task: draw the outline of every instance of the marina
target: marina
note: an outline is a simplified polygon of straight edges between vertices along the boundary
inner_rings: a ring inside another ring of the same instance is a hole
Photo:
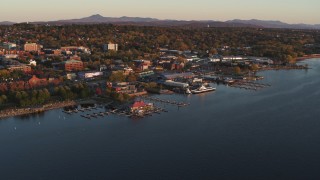
[[[104,117],[110,115],[116,115],[129,117],[134,118],[138,118],[136,117],[142,118],[147,116],[151,116],[154,114],[160,114],[163,112],[169,112],[166,109],[154,106],[152,109],[149,109],[145,111],[137,113],[138,112],[131,112],[129,107],[121,106],[116,106],[118,107],[111,106],[111,108],[108,106],[103,107],[103,106],[98,107],[97,105],[86,107],[79,107],[77,105],[71,106],[66,107],[61,111],[69,115],[76,114],[80,113],[80,117],[87,119],[95,119]],[[171,102],[169,101],[171,103],[178,105],[179,107],[188,105],[184,103]],[[153,98],[149,98],[149,100],[152,100],[157,101]],[[160,101],[158,98],[157,100]],[[90,112],[92,113],[87,113]]]

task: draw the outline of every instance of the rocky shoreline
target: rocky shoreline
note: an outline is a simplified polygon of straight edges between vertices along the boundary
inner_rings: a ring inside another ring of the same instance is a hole
[[[3,110],[0,111],[0,119],[5,118],[16,116],[26,115],[31,114],[42,112],[54,109],[62,108],[68,106],[76,105],[77,103],[74,101],[61,101],[63,102],[59,102],[49,103],[44,105],[40,107],[21,108],[15,108]]]

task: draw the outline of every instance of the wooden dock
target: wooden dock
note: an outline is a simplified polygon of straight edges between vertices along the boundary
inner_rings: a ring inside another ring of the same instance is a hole
[[[180,102],[169,100],[168,100],[157,98],[150,97],[144,96],[145,97],[141,97],[146,100],[158,102],[163,103],[174,105],[176,105],[180,107],[185,106],[187,106],[191,104],[189,103],[184,102]]]
[[[270,84],[266,84],[253,82],[247,81],[237,81],[231,84],[229,84],[230,87],[241,88],[239,89],[254,90],[258,90],[268,87],[272,86]]]

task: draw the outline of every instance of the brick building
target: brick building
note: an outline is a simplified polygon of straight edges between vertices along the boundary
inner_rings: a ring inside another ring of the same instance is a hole
[[[22,71],[26,73],[31,72],[31,67],[27,65],[23,64],[19,65],[8,65],[7,68],[10,72],[13,72],[14,70],[18,70]]]
[[[82,61],[74,60],[68,60],[64,62],[64,67],[65,71],[79,71],[83,70],[83,63]]]

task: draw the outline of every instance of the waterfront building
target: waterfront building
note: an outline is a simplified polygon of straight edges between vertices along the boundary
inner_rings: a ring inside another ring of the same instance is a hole
[[[194,77],[194,74],[191,72],[187,72],[185,73],[173,73],[175,74],[167,73],[163,73],[159,76],[163,79],[166,80],[174,80],[180,78],[186,79],[190,79]]]
[[[133,94],[137,92],[137,89],[135,84],[127,82],[116,82],[118,83],[114,83],[108,84],[107,82],[107,86],[112,88],[114,91],[118,93]]]
[[[153,107],[154,107],[152,103],[145,103],[145,102],[141,100],[142,101],[136,101],[131,105],[130,110],[133,113],[138,113],[136,114],[144,113],[145,111],[153,109]]]
[[[182,88],[184,89],[189,87],[189,84],[180,82],[172,81],[173,80],[168,80],[163,83],[163,84],[167,86],[175,87]]]

